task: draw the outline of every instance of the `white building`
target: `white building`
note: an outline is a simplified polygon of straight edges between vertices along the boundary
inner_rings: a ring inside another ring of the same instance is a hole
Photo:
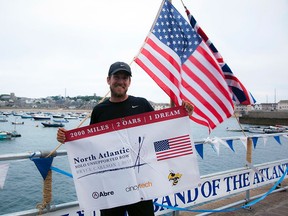
[[[151,105],[154,109],[155,110],[161,110],[167,108],[171,107],[170,106],[170,104],[168,103],[156,103],[149,101]]]
[[[277,109],[280,110],[288,110],[288,100],[280,100],[277,105]]]

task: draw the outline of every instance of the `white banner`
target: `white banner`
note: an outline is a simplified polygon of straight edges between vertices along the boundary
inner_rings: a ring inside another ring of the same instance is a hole
[[[184,107],[177,107],[123,118],[104,122],[68,131],[66,134],[66,146],[80,207],[86,210],[104,209],[134,203],[143,200],[148,200],[182,191],[197,186],[200,181],[199,171],[197,162],[196,153],[191,135],[190,120]]]

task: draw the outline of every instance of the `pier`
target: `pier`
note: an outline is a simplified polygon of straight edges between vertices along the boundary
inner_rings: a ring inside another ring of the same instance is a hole
[[[200,214],[199,213],[183,212],[178,213],[179,216],[192,216],[196,215],[201,216],[205,215],[222,216],[243,216],[241,215],[250,216],[278,216],[287,215],[288,209],[288,179],[285,179],[282,183],[280,188],[279,188],[274,192],[270,194],[264,199],[252,206],[248,209],[240,209],[235,211],[214,213],[208,212]],[[202,209],[209,210],[218,209],[218,210],[230,208],[239,208],[245,204],[246,194],[245,192],[223,199],[206,204],[193,208],[194,209]],[[258,197],[267,192],[274,184],[269,184],[267,185],[250,191],[251,197]]]
[[[234,137],[218,137],[202,140],[195,140],[194,143],[200,158],[203,157],[203,146],[207,154],[211,145],[216,146],[221,143],[226,146],[227,150],[231,151],[232,155],[226,155],[226,162],[222,164],[225,159],[224,154],[221,154],[221,158],[217,159],[216,166],[225,166],[225,170],[201,175],[201,181],[198,186],[178,193],[172,194],[155,199],[155,215],[163,215],[170,212],[173,216],[214,215],[234,215],[239,216],[244,214],[249,216],[256,215],[287,215],[288,197],[287,189],[288,189],[287,167],[288,163],[287,154],[287,147],[288,133],[279,133],[275,134],[254,134],[244,138],[245,143],[241,141],[243,137],[238,136]],[[78,200],[59,204],[48,203],[47,207],[40,211],[42,214],[49,213],[46,215],[76,215],[80,211]],[[49,152],[26,152],[14,154],[8,154],[0,155],[0,162],[17,161],[22,161],[16,165],[21,165],[27,161],[27,165],[30,163],[32,170],[34,167],[31,158],[43,158],[47,156]],[[269,145],[273,146],[273,152],[281,153],[275,150],[282,148],[283,157],[274,159],[265,158],[264,163],[257,162],[256,151],[267,151],[271,153],[268,148]],[[13,212],[4,216],[13,215],[39,215],[39,209],[32,208],[29,210],[22,210]],[[228,169],[228,164],[234,159],[241,157],[244,164],[237,167]],[[66,150],[59,150],[52,157],[60,157],[68,155]],[[54,177],[56,182],[56,178],[62,174],[66,175],[65,170],[60,170],[53,167],[52,171],[58,172]],[[236,146],[245,144],[246,149],[236,156],[235,153],[240,153],[240,149]],[[261,197],[264,197],[258,203],[250,204]],[[189,210],[203,210],[200,212],[196,212],[186,211]],[[245,208],[240,207],[248,204],[252,206]],[[15,172],[13,176],[18,176],[20,172]],[[98,211],[94,211],[96,216],[100,215]],[[201,162],[205,162],[206,154]],[[209,154],[209,160],[214,155]],[[41,192],[44,187],[36,191]],[[12,171],[9,178],[13,177]],[[30,181],[35,187],[35,182]],[[280,180],[282,181],[280,186],[278,187]],[[236,149],[232,148],[233,144]],[[271,193],[267,194],[271,189]],[[28,169],[29,166],[24,167]]]

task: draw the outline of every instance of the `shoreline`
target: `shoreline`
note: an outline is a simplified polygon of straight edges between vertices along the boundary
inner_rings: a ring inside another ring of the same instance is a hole
[[[66,113],[70,112],[79,113],[88,113],[92,112],[92,108],[91,110],[87,109],[73,109],[53,108],[0,108],[0,111],[4,112],[8,111],[10,112],[14,111],[18,113],[19,112],[35,112],[33,113],[41,112],[45,112],[62,113],[60,112]]]

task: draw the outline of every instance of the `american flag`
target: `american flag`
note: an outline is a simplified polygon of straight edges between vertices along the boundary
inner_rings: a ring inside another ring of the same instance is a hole
[[[183,135],[176,137],[162,140],[154,142],[154,148],[156,153],[156,157],[158,161],[169,159],[182,156],[191,154],[193,153],[190,139],[189,135]]]
[[[171,3],[165,0],[162,4],[158,15],[144,44],[139,53],[134,60],[164,91],[172,99],[176,106],[180,105],[183,99],[189,101],[194,104],[194,111],[191,118],[198,123],[206,126],[213,130],[215,127],[233,114],[233,104],[227,83],[215,57],[206,44],[192,27],[174,7]]]
[[[194,17],[192,16],[190,12],[187,8],[188,7],[184,6],[189,20],[191,25],[198,34],[205,42],[209,48],[210,48],[218,62],[224,74],[225,79],[232,95],[232,98],[235,104],[239,104],[246,105],[255,104],[256,101],[252,95],[245,87],[240,81],[233,73],[229,66],[225,63],[221,55],[200,26],[198,24]]]

